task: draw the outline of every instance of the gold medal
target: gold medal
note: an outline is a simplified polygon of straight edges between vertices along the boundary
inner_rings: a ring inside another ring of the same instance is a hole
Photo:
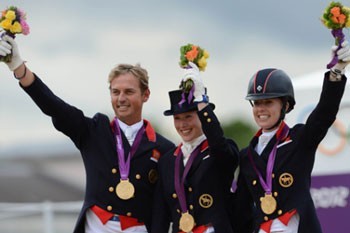
[[[277,207],[277,203],[275,198],[271,195],[273,194],[266,194],[265,192],[265,196],[260,198],[261,204],[261,208],[264,213],[270,215],[268,214],[272,214],[275,211]]]
[[[187,212],[186,213],[182,213],[182,215],[179,221],[179,226],[180,230],[181,230],[187,233],[190,232],[191,232],[195,225],[195,222],[193,216]]]
[[[127,200],[133,197],[135,192],[135,189],[132,183],[128,181],[130,180],[129,179],[123,180],[121,179],[119,184],[116,187],[116,194],[120,199]]]

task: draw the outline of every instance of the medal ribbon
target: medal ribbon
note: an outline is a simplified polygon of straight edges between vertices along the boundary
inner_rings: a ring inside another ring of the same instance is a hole
[[[187,101],[188,104],[190,104],[194,95],[194,87],[195,89],[194,85],[193,85],[190,90],[188,94]],[[183,93],[181,95],[182,97],[179,103],[178,104],[181,109],[182,105],[182,104],[186,102],[186,96],[184,90]]]
[[[144,126],[141,127],[137,133],[134,143],[132,145],[129,153],[126,160],[125,159],[123,143],[119,124],[117,118],[114,119],[115,125],[115,130],[116,144],[119,163],[119,167],[121,178],[121,180],[127,180],[129,175],[130,166],[130,162],[131,158],[135,153],[140,144],[144,130],[145,132]]]
[[[175,184],[175,188],[179,201],[182,212],[182,213],[186,213],[188,211],[186,201],[184,185],[185,180],[188,173],[192,165],[195,158],[199,153],[201,146],[202,142],[201,144],[197,146],[193,152],[191,154],[187,162],[182,176],[180,181],[180,161],[182,161],[183,155],[183,154],[181,149],[180,151],[176,158],[175,163],[175,180],[174,178]]]
[[[248,156],[251,163],[255,172],[258,176],[261,184],[266,194],[271,194],[272,192],[272,173],[276,156],[277,146],[281,139],[282,139],[288,134],[289,128],[283,121],[282,130],[281,135],[277,135],[277,141],[269,155],[268,161],[266,169],[266,183],[261,173],[257,168],[253,160],[253,158],[249,149],[248,150]]]

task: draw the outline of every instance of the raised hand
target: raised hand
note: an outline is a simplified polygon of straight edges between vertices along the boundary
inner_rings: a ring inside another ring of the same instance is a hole
[[[24,63],[24,62],[20,56],[17,44],[13,38],[7,35],[3,35],[0,39],[0,56],[5,56],[12,53],[12,56],[11,61],[5,63],[9,68],[12,72],[13,71],[17,68]]]
[[[189,63],[190,68],[188,68],[184,69],[184,74],[182,79],[182,83],[184,83],[189,80],[192,80],[194,86],[194,90],[193,94],[194,98],[194,102],[203,102],[207,103],[208,102],[208,98],[206,94],[206,90],[200,74],[199,68],[194,63],[190,62]]]

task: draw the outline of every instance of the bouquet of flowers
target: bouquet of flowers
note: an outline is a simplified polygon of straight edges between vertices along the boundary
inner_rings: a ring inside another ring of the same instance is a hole
[[[196,64],[200,71],[205,71],[206,65],[207,67],[207,63],[206,59],[209,58],[209,54],[207,51],[200,47],[196,45],[190,44],[188,44],[180,47],[180,61],[179,63],[180,67],[185,68],[191,68],[189,64],[189,62]],[[181,88],[187,93],[192,89],[193,85],[193,84],[192,80],[187,80],[186,82],[182,83],[181,82],[180,88]]]
[[[345,35],[344,34],[342,30],[344,28],[350,27],[350,8],[344,6],[339,2],[331,2],[324,12],[321,20],[324,25],[328,28],[331,29],[332,34],[335,39],[335,43],[338,47],[339,50],[341,45],[341,44],[344,40]],[[336,55],[335,55],[332,60],[327,66],[328,69],[333,67],[338,61],[338,59]]]
[[[9,35],[14,39],[16,34],[21,34],[25,35],[29,34],[30,29],[29,26],[26,21],[26,16],[25,12],[14,6],[10,6],[1,13],[0,23],[0,27],[3,29],[4,33],[1,34],[1,37],[5,35]],[[0,55],[0,61],[9,62],[11,61],[12,54],[10,54],[2,58]]]

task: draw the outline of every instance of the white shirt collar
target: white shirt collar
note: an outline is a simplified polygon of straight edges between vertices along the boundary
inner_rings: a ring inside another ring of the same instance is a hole
[[[271,139],[276,133],[278,129],[278,128],[272,131],[266,132],[261,132],[263,133],[259,136],[258,143],[255,148],[256,152],[260,155],[265,148],[268,143]]]
[[[130,145],[132,145],[132,144],[135,139],[136,135],[139,130],[143,125],[143,120],[140,121],[130,126],[126,124],[118,119],[118,121],[120,128],[127,137],[126,131],[128,130],[130,132],[131,136],[130,138],[127,138],[129,142]]]
[[[189,142],[183,142],[181,148],[183,154],[183,158],[184,164],[185,166],[188,160],[190,155],[195,148],[205,140],[206,140],[206,137],[203,133],[202,135],[193,140]]]

